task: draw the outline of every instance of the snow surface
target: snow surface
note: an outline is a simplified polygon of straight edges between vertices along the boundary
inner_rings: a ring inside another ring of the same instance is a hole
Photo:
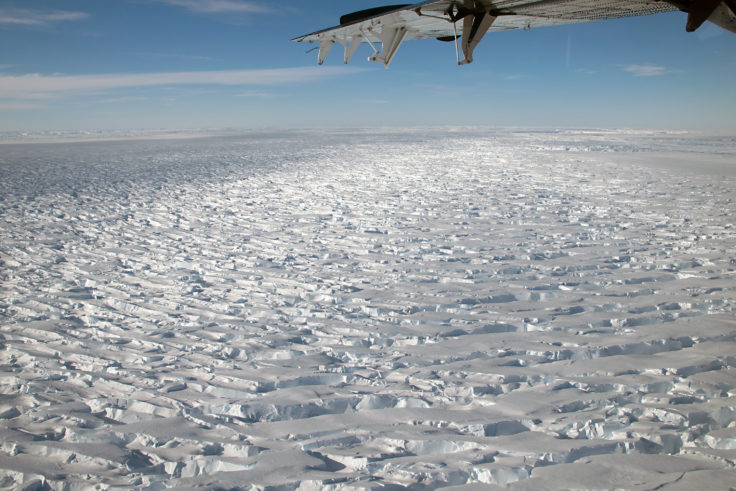
[[[333,489],[504,485],[512,489],[728,489],[736,486],[736,228],[736,138],[660,132],[446,128],[273,133],[194,139],[0,145],[0,485],[4,488],[75,489],[92,487]]]

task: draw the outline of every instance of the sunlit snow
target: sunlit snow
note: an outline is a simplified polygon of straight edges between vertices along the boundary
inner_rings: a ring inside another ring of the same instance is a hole
[[[154,489],[181,488],[379,489],[396,485],[421,489],[474,483],[504,485],[512,489],[615,488],[640,489],[728,489],[736,483],[736,225],[736,138],[643,131],[546,131],[476,128],[263,133],[201,138],[0,145],[0,486],[10,489],[29,485],[72,490],[96,485]]]

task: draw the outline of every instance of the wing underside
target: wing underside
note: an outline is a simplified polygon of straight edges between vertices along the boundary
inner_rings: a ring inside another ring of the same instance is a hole
[[[345,47],[345,64],[349,61],[360,43],[369,43],[375,51],[370,60],[382,62],[387,66],[404,40],[435,38],[457,42],[461,39],[464,60],[460,60],[458,51],[458,64],[471,63],[474,49],[487,32],[522,29],[587,22],[653,14],[677,10],[691,11],[687,29],[691,31],[691,22],[700,22],[717,17],[725,19],[726,25],[718,24],[730,30],[736,30],[736,18],[731,0],[694,0],[681,2],[658,0],[487,0],[431,0],[411,5],[388,7],[376,14],[372,8],[364,17],[358,16],[338,26],[311,33],[294,39],[299,42],[314,42],[320,45],[318,61],[322,63],[333,44],[338,43]],[[693,12],[704,18],[692,20]],[[701,4],[698,11],[690,4]],[[381,50],[375,46],[380,43]]]

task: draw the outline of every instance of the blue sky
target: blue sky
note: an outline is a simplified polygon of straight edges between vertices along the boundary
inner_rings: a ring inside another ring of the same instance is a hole
[[[372,50],[363,45],[348,66],[342,65],[342,51],[337,46],[323,67],[316,66],[316,52],[305,53],[313,46],[290,42],[290,38],[336,24],[341,14],[383,4],[375,0],[251,0],[1,0],[0,5],[0,131],[237,128],[283,128],[397,125],[469,125],[660,128],[736,131],[736,36],[709,23],[691,35],[684,30],[686,15],[679,12],[621,20],[489,34],[476,50],[474,64],[457,67],[453,44],[428,40],[403,43],[389,70],[365,60]]]

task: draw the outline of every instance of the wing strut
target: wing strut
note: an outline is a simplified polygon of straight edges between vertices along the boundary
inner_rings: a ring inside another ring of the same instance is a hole
[[[472,15],[467,15],[463,17],[463,25],[462,48],[464,60],[458,62],[459,66],[472,63],[474,50],[495,21],[497,17],[491,14],[491,10],[476,4],[476,0],[465,0],[465,8],[474,12]],[[454,40],[457,44],[457,35]]]
[[[321,65],[323,64],[326,58],[335,42],[333,39],[324,39],[320,41],[318,56],[318,64]]]
[[[458,37],[457,33],[456,22],[453,22],[453,27],[454,39],[456,54],[457,64],[460,65],[459,53],[458,44]]]
[[[389,28],[384,28],[383,30],[378,36],[382,44],[382,52],[379,54],[376,49],[373,56],[369,57],[369,61],[383,62],[386,68],[388,68],[390,63],[407,34],[408,32],[407,27],[399,26],[401,27]]]
[[[361,43],[364,37],[361,32],[361,35],[355,36],[349,39],[348,42],[344,43],[344,49],[345,47],[344,56],[344,63],[348,64],[354,54]]]

